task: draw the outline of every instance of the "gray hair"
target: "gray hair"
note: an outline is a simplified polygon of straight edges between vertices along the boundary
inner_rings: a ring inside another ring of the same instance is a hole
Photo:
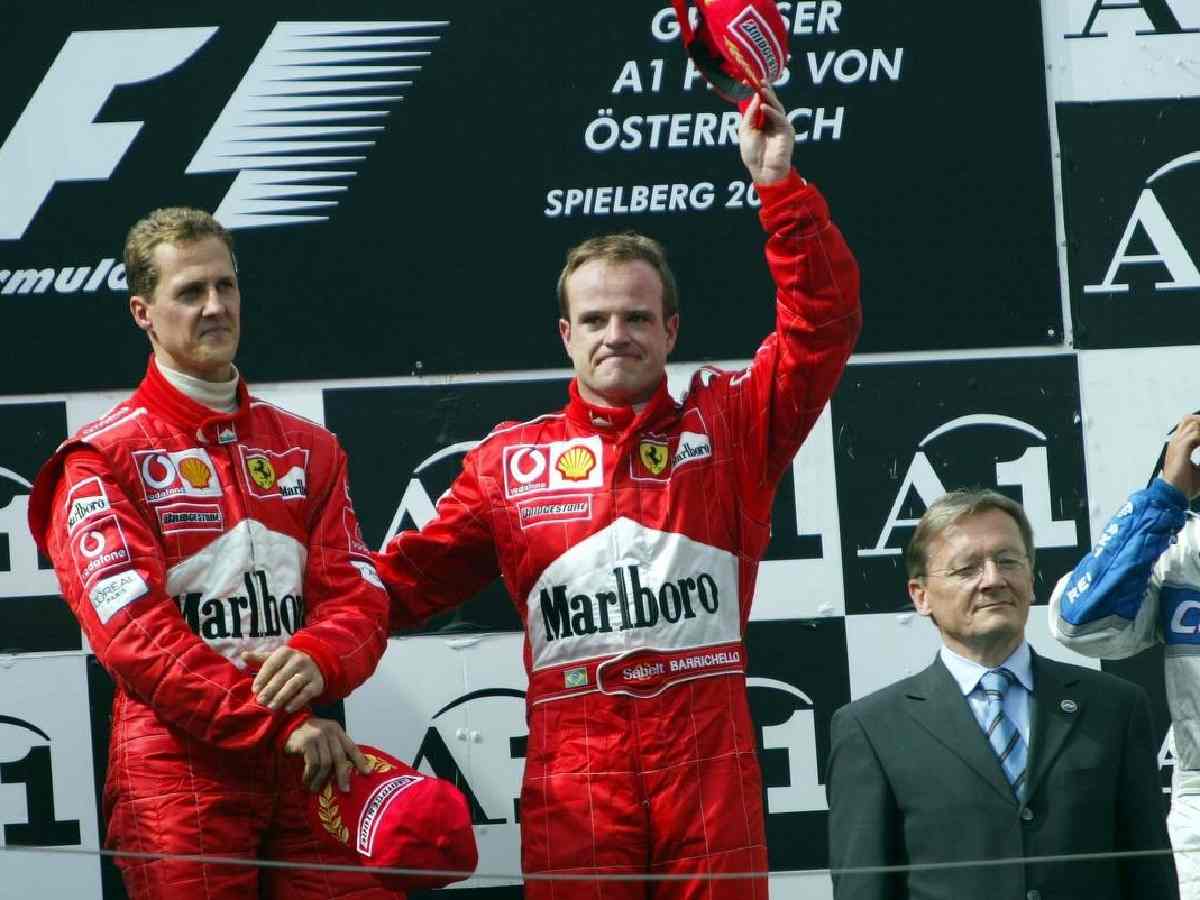
[[[921,518],[904,554],[908,578],[916,578],[925,576],[929,543],[950,526],[966,518],[992,510],[998,510],[1007,514],[1017,523],[1031,567],[1034,563],[1035,549],[1032,527],[1021,505],[1010,498],[993,490],[980,488],[952,490],[932,503]]]

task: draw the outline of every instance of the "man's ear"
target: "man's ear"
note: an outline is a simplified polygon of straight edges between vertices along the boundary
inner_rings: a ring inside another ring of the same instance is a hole
[[[148,312],[149,301],[142,295],[135,294],[130,296],[129,303],[129,309],[132,317],[138,328],[148,333],[152,330],[152,324]]]
[[[563,342],[564,348],[570,356],[569,345],[571,330],[571,324],[569,320],[560,318],[559,323],[559,328],[560,336]]]
[[[907,589],[910,597],[918,614],[928,617],[932,616],[933,612],[928,602],[927,591],[922,578],[910,578],[907,583]]]
[[[677,312],[667,319],[664,324],[668,339],[667,342],[667,354],[671,353],[675,347],[678,335],[679,323],[679,314]]]

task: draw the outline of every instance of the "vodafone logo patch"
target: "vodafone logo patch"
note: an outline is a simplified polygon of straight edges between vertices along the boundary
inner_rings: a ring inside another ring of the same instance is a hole
[[[132,457],[142,482],[146,501],[153,505],[177,496],[220,498],[221,490],[212,461],[206,450],[198,447],[180,451],[153,450],[133,452]]]
[[[578,490],[582,488],[600,488],[603,484],[603,447],[599,435],[587,438],[541,444],[520,445],[504,448],[502,465],[504,470],[505,491],[508,498],[520,497],[541,492],[561,490]]]
[[[110,514],[94,521],[84,528],[80,528],[70,540],[70,544],[79,579],[84,586],[90,585],[99,575],[128,567],[131,561],[129,549],[116,517]]]

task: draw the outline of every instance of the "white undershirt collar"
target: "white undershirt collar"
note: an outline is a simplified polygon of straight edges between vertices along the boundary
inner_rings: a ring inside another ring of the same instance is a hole
[[[157,366],[166,381],[189,398],[219,413],[234,413],[238,407],[236,396],[240,374],[235,365],[231,366],[233,375],[230,380],[222,382],[210,382],[169,368],[156,359]]]

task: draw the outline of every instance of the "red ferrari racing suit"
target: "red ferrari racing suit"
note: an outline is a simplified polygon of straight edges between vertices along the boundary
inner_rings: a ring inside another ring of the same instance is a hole
[[[386,645],[387,598],[368,556],[349,497],[344,453],[331,432],[255,398],[239,382],[237,411],[225,416],[199,404],[169,385],[152,359],[144,380],[132,397],[64,443],[40,472],[31,497],[30,526],[41,548],[52,559],[64,595],[99,660],[116,681],[105,797],[108,845],[115,850],[151,853],[196,854],[347,864],[355,859],[329,852],[307,825],[300,759],[280,755],[287,736],[312,713],[273,711],[258,703],[240,653],[289,645],[312,656],[325,680],[324,703],[343,697],[371,674]],[[127,887],[134,898],[258,898],[260,872],[254,866],[203,866],[179,861],[118,857]],[[263,868],[264,897],[397,897],[376,887],[370,875]]]
[[[466,456],[463,471],[422,531],[401,532],[375,560],[392,598],[392,625],[403,628],[461,602],[500,574],[525,623],[529,737],[521,804],[523,868],[528,873],[692,873],[766,871],[761,781],[746,693],[743,643],[759,562],[769,540],[772,503],[778,482],[832,393],[861,328],[858,269],[819,192],[793,172],[783,183],[759,187],[770,270],[777,286],[776,327],[744,372],[699,369],[682,404],[673,401],[664,382],[644,409],[594,407],[582,400],[573,382],[565,410],[522,423],[503,423]],[[657,882],[653,897],[767,898],[766,878],[751,880]],[[646,897],[646,884],[606,880],[587,884],[526,879],[526,897]]]

